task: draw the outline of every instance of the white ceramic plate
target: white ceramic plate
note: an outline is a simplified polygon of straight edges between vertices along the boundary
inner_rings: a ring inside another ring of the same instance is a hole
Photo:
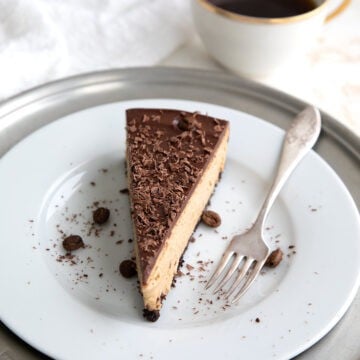
[[[0,233],[1,249],[0,256],[1,320],[23,339],[44,353],[60,359],[117,359],[121,358],[176,359],[202,357],[212,359],[287,359],[306,349],[328,332],[345,312],[355,295],[359,284],[360,254],[360,228],[357,210],[345,186],[329,166],[313,152],[303,160],[281,193],[267,221],[267,239],[272,248],[280,247],[286,255],[278,267],[263,273],[237,306],[228,307],[223,299],[218,299],[204,290],[204,284],[232,235],[245,230],[254,219],[270,185],[281,146],[283,131],[250,115],[219,106],[187,101],[158,99],[129,101],[100,106],[69,115],[33,133],[8,152],[0,161]],[[180,277],[164,304],[159,321],[155,323],[145,322],[141,315],[142,306],[135,279],[126,280],[119,275],[118,268],[120,261],[131,256],[131,230],[127,195],[118,192],[126,186],[124,170],[125,133],[124,128],[124,110],[131,107],[175,108],[201,112],[231,121],[231,135],[226,169],[209,207],[221,214],[223,223],[217,231],[200,225],[195,234],[196,242],[190,244],[185,256],[184,276]],[[74,252],[74,259],[62,259],[61,233],[82,235],[87,247]],[[95,201],[111,209],[111,218],[107,226],[91,229],[90,223]]]

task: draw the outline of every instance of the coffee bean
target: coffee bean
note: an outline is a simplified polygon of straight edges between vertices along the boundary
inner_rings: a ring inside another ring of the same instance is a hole
[[[202,221],[207,225],[214,228],[220,226],[221,222],[221,217],[216,212],[209,210],[207,210],[203,212],[202,217]]]
[[[183,115],[179,118],[177,118],[177,126],[180,130],[184,131],[188,131],[194,128],[195,124],[196,124],[196,120],[194,115]]]
[[[109,219],[110,213],[109,209],[102,207],[100,207],[93,212],[93,219],[96,224],[104,224]]]
[[[63,246],[66,251],[73,251],[78,249],[82,247],[84,247],[84,243],[81,237],[77,235],[73,235],[66,237],[63,241]]]
[[[281,261],[282,261],[283,253],[281,249],[279,248],[271,252],[267,259],[265,263],[265,266],[274,267],[278,266]]]
[[[136,275],[137,273],[136,265],[134,261],[130,260],[125,260],[120,263],[119,270],[122,276],[126,278],[130,278]]]

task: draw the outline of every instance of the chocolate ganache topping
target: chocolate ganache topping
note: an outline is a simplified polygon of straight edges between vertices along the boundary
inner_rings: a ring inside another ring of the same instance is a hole
[[[170,233],[173,226],[192,193],[228,125],[226,121],[208,117],[198,113],[170,110],[140,109],[129,109],[127,113],[127,156],[129,176],[129,189],[131,197],[131,209],[144,284],[149,275],[157,257]]]

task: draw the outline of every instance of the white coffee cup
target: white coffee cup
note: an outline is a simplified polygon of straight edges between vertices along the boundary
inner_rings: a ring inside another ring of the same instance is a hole
[[[192,7],[194,22],[201,38],[209,53],[221,64],[232,71],[251,78],[259,78],[267,76],[277,70],[288,67],[300,60],[314,42],[325,20],[331,18],[344,9],[351,0],[346,0],[335,10],[330,11],[332,0],[316,0],[317,7],[309,12],[295,16],[280,18],[265,18],[246,16],[225,10],[214,5],[206,0],[192,0]]]

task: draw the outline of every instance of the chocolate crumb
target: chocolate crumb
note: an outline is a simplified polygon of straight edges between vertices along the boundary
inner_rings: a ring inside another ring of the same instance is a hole
[[[151,310],[144,309],[143,311],[143,315],[145,319],[151,322],[154,322],[158,320],[160,316],[160,312],[157,310],[149,311]]]
[[[275,250],[271,252],[271,253],[268,257],[265,263],[265,266],[274,267],[278,266],[282,259],[283,255],[283,253],[281,249],[279,248]]]
[[[186,266],[187,270],[191,271],[192,270],[195,268],[191,265],[190,264],[186,264]]]
[[[103,273],[100,273],[99,276],[100,278],[103,277]]]
[[[96,183],[92,181],[93,182],[90,182],[91,187],[92,186],[96,186]]]
[[[129,238],[128,241],[128,243],[132,243],[133,241],[133,239]]]
[[[204,223],[209,226],[214,228],[220,226],[221,222],[221,217],[216,212],[209,210],[205,210],[207,211],[204,211],[201,218]]]
[[[126,188],[122,189],[119,191],[119,193],[124,194],[128,194],[129,192],[130,191]]]
[[[125,260],[120,263],[119,270],[122,276],[126,278],[130,278],[135,276],[137,274],[136,265],[134,261],[130,260]]]
[[[260,322],[260,319],[258,317],[254,320],[258,323]]]
[[[66,251],[73,251],[78,249],[82,247],[82,248],[84,247],[84,243],[81,237],[77,235],[70,235],[63,240],[63,246]]]
[[[93,219],[96,224],[104,224],[109,219],[110,213],[109,209],[102,207],[100,207],[93,212]]]

